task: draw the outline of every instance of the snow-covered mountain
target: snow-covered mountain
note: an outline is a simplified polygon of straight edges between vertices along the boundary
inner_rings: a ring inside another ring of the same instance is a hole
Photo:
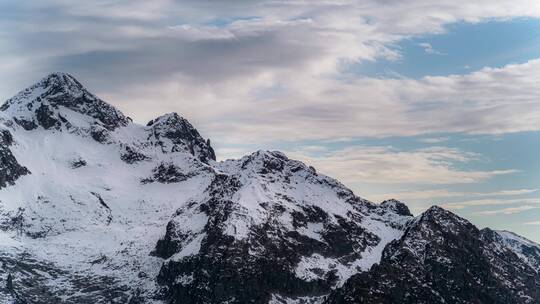
[[[175,113],[163,115],[144,125],[133,123],[130,118],[89,92],[71,75],[55,72],[8,100],[0,110],[0,303],[306,303],[540,303],[540,246],[509,232],[476,229],[473,225],[447,211],[435,207],[414,218],[400,201],[390,200],[376,204],[360,198],[339,182],[279,152],[258,151],[240,159],[217,162],[212,147],[189,122]]]

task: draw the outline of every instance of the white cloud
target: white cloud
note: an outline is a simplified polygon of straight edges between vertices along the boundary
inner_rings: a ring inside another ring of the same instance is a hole
[[[524,225],[526,225],[535,226],[540,225],[540,221],[532,221],[530,222],[525,222]]]
[[[431,44],[426,42],[422,42],[417,45],[423,48],[425,53],[427,54],[434,55],[443,55],[445,54],[434,49],[432,45]]]
[[[454,167],[456,163],[473,161],[478,156],[456,149],[441,147],[435,147],[410,151],[399,151],[390,147],[352,146],[344,149],[321,154],[317,156],[313,156],[302,151],[298,152],[287,152],[290,156],[304,161],[316,167],[321,172],[337,178],[348,184],[370,184],[422,184],[426,185],[445,184],[475,183],[486,180],[495,176],[514,173],[516,171],[507,169],[487,171],[461,170]]]
[[[265,73],[246,79],[223,80],[211,85],[200,85],[187,78],[165,81],[158,87],[132,87],[118,94],[107,95],[141,120],[148,120],[164,109],[177,111],[200,122],[203,130],[226,142],[253,142],[285,140],[327,139],[336,137],[383,136],[407,136],[421,134],[452,132],[497,134],[524,131],[540,130],[540,90],[536,84],[540,79],[540,61],[531,61],[520,65],[511,65],[497,69],[487,68],[470,74],[441,77],[427,77],[419,80],[405,79],[352,79],[346,82],[317,77],[287,75],[288,72]],[[254,88],[282,85],[285,93],[264,100],[264,106],[251,94]],[[153,110],[140,111],[150,98],[161,101]],[[184,102],[178,101],[178,96],[182,96]],[[182,106],[192,100],[189,107]]]
[[[419,139],[419,143],[420,142],[426,143],[433,144],[441,143],[449,140],[448,139],[447,137],[431,137],[429,138],[425,138]]]
[[[401,200],[431,200],[443,198],[466,197],[491,197],[514,196],[530,194],[538,191],[538,189],[525,189],[505,190],[490,192],[469,192],[451,191],[447,189],[432,189],[430,190],[411,191],[388,193],[377,196],[379,198],[395,198]],[[460,209],[455,206],[464,206],[467,204],[459,203],[454,204],[447,204],[444,206],[454,209]],[[473,200],[472,203],[477,202],[493,202],[493,200]]]
[[[501,209],[477,212],[474,214],[487,216],[488,215],[500,215],[498,214],[508,215],[520,213],[528,210],[539,209],[540,207],[536,206],[525,205],[523,206],[516,207],[512,207]]]
[[[396,136],[452,132],[496,134],[540,129],[540,89],[537,85],[540,79],[540,60],[497,68],[486,68],[469,74],[413,79],[374,79],[342,73],[341,67],[357,62],[400,58],[399,41],[413,36],[444,32],[447,24],[461,21],[474,22],[523,16],[540,17],[540,3],[525,0],[509,1],[439,1],[417,0],[381,2],[373,0],[353,1],[268,1],[208,3],[204,1],[107,1],[79,2],[56,0],[45,4],[23,1],[3,6],[0,11],[17,10],[24,18],[10,19],[8,14],[1,19],[0,66],[6,67],[0,77],[0,90],[5,98],[50,70],[65,70],[76,75],[92,89],[139,121],[144,122],[165,112],[176,111],[193,121],[207,136],[223,143],[259,143],[263,141],[350,138],[362,136]],[[280,87],[280,94],[270,94],[261,100],[260,93]]]
[[[497,205],[520,204],[540,204],[540,198],[524,198],[522,199],[485,199],[469,200],[460,202],[443,204],[443,207],[454,210],[477,206],[492,206]]]

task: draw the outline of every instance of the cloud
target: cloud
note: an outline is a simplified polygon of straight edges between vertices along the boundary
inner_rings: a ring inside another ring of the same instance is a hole
[[[540,204],[540,198],[524,198],[520,199],[485,199],[469,200],[460,202],[443,204],[442,206],[446,208],[454,210],[477,206],[492,206],[497,205],[520,204]]]
[[[409,151],[400,151],[391,147],[369,146],[352,146],[340,150],[336,150],[325,153],[320,153],[316,156],[305,151],[297,151],[287,152],[290,156],[304,161],[316,167],[321,172],[337,178],[348,184],[421,184],[428,185],[474,183],[487,180],[495,176],[510,174],[517,171],[507,169],[486,171],[462,170],[456,168],[455,163],[466,163],[476,159],[477,155],[456,149],[443,147],[434,147]]]
[[[418,141],[423,143],[434,144],[441,143],[449,140],[448,139],[447,137],[431,137],[429,138],[423,138],[418,140]]]
[[[477,212],[474,214],[486,216],[489,215],[500,215],[498,214],[508,215],[520,213],[528,210],[539,209],[540,207],[536,206],[525,205],[523,206],[506,208],[502,209],[493,210]]]
[[[426,42],[422,42],[417,45],[423,48],[425,53],[427,54],[434,55],[444,55],[444,53],[438,51],[433,48],[431,44]]]
[[[525,222],[524,225],[535,226],[540,225],[540,221],[533,221],[529,222]]]
[[[412,191],[389,193],[378,196],[381,198],[387,198],[391,197],[402,200],[414,200],[427,199],[431,200],[443,198],[466,197],[491,197],[514,196],[530,194],[538,191],[538,189],[526,189],[504,190],[489,192],[469,192],[451,191],[447,189],[433,189],[429,190]],[[454,204],[446,204],[443,206],[454,209],[460,209],[456,206],[464,206],[467,204],[459,203]],[[491,200],[474,200],[469,202],[473,204],[476,202],[494,202]]]
[[[414,36],[444,32],[447,24],[458,22],[481,22],[494,19],[502,20],[519,16],[540,17],[540,5],[526,0],[508,1],[430,1],[424,0],[390,1],[387,5],[375,0],[353,1],[230,1],[224,2],[160,0],[156,1],[106,1],[76,2],[64,0],[0,2],[0,93],[4,99],[50,70],[71,72],[94,91],[140,122],[145,122],[165,112],[176,111],[193,121],[206,136],[222,143],[257,143],[268,141],[397,136],[452,132],[496,134],[540,129],[540,108],[539,97],[540,61],[485,69],[467,74],[413,79],[376,79],[343,72],[343,67],[357,62],[400,58],[399,42]]]
[[[157,87],[132,87],[118,95],[107,95],[112,100],[116,100],[137,117],[147,120],[164,110],[176,110],[199,122],[202,127],[216,138],[228,142],[325,139],[337,137],[386,136],[408,136],[422,134],[452,132],[475,134],[499,134],[540,129],[540,93],[536,83],[540,78],[540,61],[535,60],[519,65],[510,65],[497,69],[487,68],[470,74],[442,77],[426,77],[418,80],[406,79],[353,79],[346,82],[324,78],[292,77],[285,72],[278,76],[270,72],[244,79],[232,77],[218,83],[202,85],[190,79],[177,76],[182,80],[165,80]],[[253,91],[277,86],[283,87],[283,93],[258,101]],[[160,100],[153,111],[140,112],[149,99]],[[214,66],[215,75],[224,75],[229,69],[216,62]],[[305,53],[297,53],[297,59],[316,56],[307,49]],[[203,72],[204,66],[183,67]],[[243,66],[247,56],[239,58],[238,66]],[[283,65],[284,71],[288,69],[285,65],[295,66],[295,61]],[[283,64],[268,62],[267,67]]]
[[[479,196],[507,196],[518,195],[529,194],[534,193],[538,191],[538,189],[517,189],[515,190],[503,190],[494,192],[480,193],[475,193],[472,195]]]

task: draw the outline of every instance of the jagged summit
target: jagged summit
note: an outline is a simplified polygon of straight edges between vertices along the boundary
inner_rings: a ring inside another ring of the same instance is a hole
[[[153,119],[147,123],[147,126],[151,126],[155,124],[157,124],[169,122],[175,122],[173,123],[183,122],[188,123],[187,121],[176,112],[171,112],[162,115],[154,119]]]
[[[395,199],[389,199],[382,202],[381,201],[381,206],[388,208],[401,215],[409,216],[413,216],[412,215],[407,205],[400,201]]]
[[[425,211],[420,217],[420,222],[425,222],[434,223],[439,225],[454,226],[461,226],[459,225],[467,226],[473,226],[471,223],[455,214],[439,206],[435,205]]]
[[[215,161],[216,159],[215,153],[210,144],[210,140],[205,140],[193,126],[190,122],[176,113],[168,113],[148,122],[147,127],[150,127],[152,132],[149,139],[154,142],[154,144],[160,147],[164,153],[172,153],[182,151],[188,151],[193,155],[205,162],[211,160]]]
[[[180,152],[188,152],[203,162],[216,161],[216,155],[208,140],[204,139],[190,123],[176,113],[165,114],[149,122],[146,127],[134,123],[118,109],[99,98],[90,92],[75,78],[71,74],[57,72],[49,74],[36,83],[23,90],[5,102],[0,108],[0,118],[6,126],[22,129],[29,131],[39,129],[59,131],[64,130],[69,133],[89,137],[102,144],[117,144],[121,146],[122,154],[121,158],[126,162],[131,164],[150,159],[146,154],[154,151],[145,151],[149,147],[159,147],[164,154]],[[120,131],[116,132],[122,127],[128,127]]]
[[[40,82],[44,82],[48,86],[54,86],[67,87],[73,90],[84,90],[84,86],[74,77],[71,74],[63,72],[52,72],[44,77]]]
[[[100,99],[91,93],[77,80],[72,76],[66,73],[51,73],[33,85],[25,89],[5,102],[0,109],[6,116],[27,130],[35,129],[41,126],[45,129],[55,129],[77,127],[86,127],[90,125],[98,125],[111,131],[120,126],[125,126],[130,120],[116,108]]]

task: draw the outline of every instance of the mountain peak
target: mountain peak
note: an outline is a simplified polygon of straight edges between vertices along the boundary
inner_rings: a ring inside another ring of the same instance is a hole
[[[110,130],[126,125],[129,121],[119,110],[90,93],[80,82],[71,75],[66,73],[56,72],[48,75],[8,100],[0,107],[0,111],[5,113],[26,130],[31,130],[40,126],[46,129],[59,129],[63,126],[69,127],[78,126],[81,119],[74,117],[73,112],[84,115],[82,120],[91,125],[98,125]]]
[[[185,127],[193,127],[186,119],[182,117],[176,112],[171,112],[162,115],[152,120],[147,123],[147,126],[164,125],[176,125],[180,124],[185,125]]]
[[[458,227],[462,226],[465,227],[473,226],[468,221],[449,211],[441,207],[434,205],[425,211],[421,216],[419,221],[434,223],[445,226],[448,228],[453,227]]]
[[[412,216],[412,215],[408,207],[402,202],[398,200],[394,199],[390,199],[382,202],[380,205],[386,208],[388,208],[392,210],[396,213],[402,215],[408,216]]]
[[[452,213],[439,206],[435,205],[433,205],[425,211],[425,213],[432,214],[442,214],[447,213],[451,214]]]
[[[165,114],[154,119],[147,123],[147,127],[150,127],[152,131],[152,135],[155,144],[161,147],[163,152],[172,152],[187,151],[200,159],[204,162],[208,162],[210,160],[216,160],[215,153],[210,144],[210,140],[205,140],[190,122],[175,112]]]
[[[83,85],[74,77],[70,74],[62,72],[53,72],[44,77],[40,82],[44,82],[45,84],[50,86],[53,85],[61,86],[66,87],[70,87],[75,88],[84,89]]]

